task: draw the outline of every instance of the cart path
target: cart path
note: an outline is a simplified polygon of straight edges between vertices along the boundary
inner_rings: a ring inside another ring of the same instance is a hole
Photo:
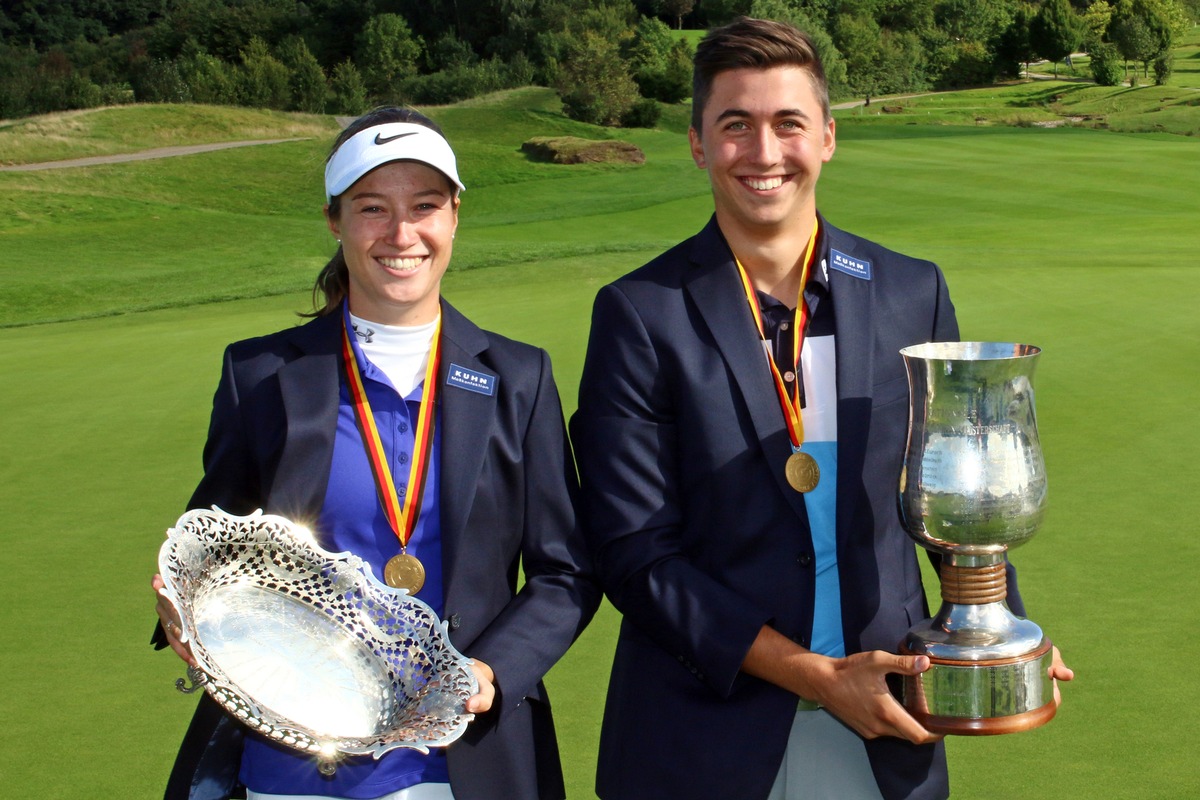
[[[228,142],[158,148],[136,152],[36,163],[0,166],[0,171],[30,171],[80,167],[181,156],[233,148],[301,141],[309,137]]]

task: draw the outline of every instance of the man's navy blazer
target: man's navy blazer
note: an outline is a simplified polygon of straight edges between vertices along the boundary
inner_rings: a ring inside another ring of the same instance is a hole
[[[441,434],[441,529],[444,569],[445,614],[453,644],[463,653],[491,665],[497,677],[497,698],[491,711],[476,718],[447,754],[455,798],[562,798],[564,790],[550,711],[541,678],[584,628],[599,603],[599,590],[573,513],[577,484],[558,395],[545,351],[481,330],[443,300],[442,351],[438,378]],[[299,521],[315,521],[322,506],[331,469],[341,370],[342,315],[334,312],[297,328],[233,344],[226,351],[204,455],[205,473],[188,507],[216,507],[243,515],[258,508]],[[243,732],[205,694],[182,747],[165,796],[193,800],[228,797],[236,782]],[[451,365],[497,377],[491,396],[446,384]],[[518,593],[518,568],[523,565],[526,580]]]
[[[571,431],[583,489],[582,516],[605,590],[623,616],[602,729],[597,786],[601,798],[766,798],[778,771],[797,706],[795,695],[740,672],[740,666],[762,625],[769,625],[806,647],[811,641],[815,583],[814,556],[804,501],[785,481],[785,462],[792,451],[781,409],[729,247],[714,220],[697,235],[600,291],[595,302],[590,343]],[[929,616],[914,544],[900,525],[897,495],[908,421],[908,384],[900,348],[925,341],[958,339],[957,323],[942,274],[934,264],[895,253],[822,222],[824,259],[836,324],[837,434],[836,534],[844,642],[848,653],[877,649],[895,652],[909,626]],[[943,749],[887,738],[866,742],[872,766],[885,798],[945,797],[949,790]],[[1013,584],[1008,602],[1023,612]]]

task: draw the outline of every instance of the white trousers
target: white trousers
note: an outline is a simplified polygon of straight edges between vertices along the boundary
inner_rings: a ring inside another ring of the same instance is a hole
[[[808,710],[801,708],[794,719],[784,759],[768,800],[882,800],[868,760],[863,740],[824,709]]]
[[[448,783],[424,783],[384,795],[375,800],[454,800],[453,794]],[[324,796],[302,795],[281,795],[260,793],[247,790],[247,800],[331,800]]]

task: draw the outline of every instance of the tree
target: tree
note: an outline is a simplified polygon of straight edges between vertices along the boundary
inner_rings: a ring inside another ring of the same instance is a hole
[[[883,56],[881,46],[883,32],[872,16],[841,14],[836,19],[834,41],[839,52],[844,53],[846,80],[851,91],[856,95],[869,99],[884,92]]]
[[[279,47],[280,60],[289,71],[290,109],[312,113],[320,113],[324,111],[328,88],[324,71],[307,46],[304,40],[298,36],[290,36]]]
[[[1024,73],[1028,75],[1028,65],[1036,57],[1030,38],[1030,26],[1035,13],[1030,6],[1023,4],[1016,9],[1010,23],[998,39],[995,48],[995,61],[997,74],[1021,77],[1021,65],[1024,65]]]
[[[816,7],[814,0],[755,0],[749,10],[750,16],[786,22],[808,33],[821,60],[824,70],[830,96],[837,96],[847,91],[847,65],[825,25],[810,15],[808,9]]]
[[[358,62],[363,65],[363,76],[368,93],[377,101],[392,102],[398,100],[398,87],[403,80],[415,75],[424,47],[421,39],[413,35],[405,18],[395,14],[381,14],[370,18],[362,34]]]
[[[1164,56],[1169,52],[1175,38],[1176,30],[1172,18],[1173,2],[1155,0],[1122,0],[1112,15],[1109,31],[1110,37],[1124,59],[1141,62],[1144,68],[1143,75],[1148,76],[1150,63]]]
[[[935,21],[938,27],[953,40],[961,42],[974,42],[985,43],[994,39],[1009,26],[1014,15],[1009,0],[940,0],[935,9]]]
[[[706,18],[710,27],[721,25],[731,21],[738,16],[751,14],[751,7],[753,0],[701,0],[700,10]]]
[[[622,117],[631,109],[639,97],[636,85],[629,74],[615,42],[590,31],[584,31],[580,36],[573,38],[568,46],[566,57],[560,67],[557,90],[562,100],[564,112],[572,119],[599,125],[617,125]]]
[[[1093,48],[1106,40],[1114,9],[1106,0],[1095,0],[1085,11],[1081,18],[1083,26],[1083,36],[1082,45],[1086,52],[1090,54]]]
[[[687,42],[674,35],[666,24],[657,18],[645,17],[639,22],[628,48],[626,56],[632,75],[642,96],[668,103],[677,103],[688,97],[691,90],[691,49]]]
[[[346,60],[336,65],[331,75],[330,86],[331,99],[329,112],[357,116],[367,111],[367,90],[360,72],[350,60]]]
[[[660,13],[674,18],[676,22],[676,29],[682,30],[682,19],[693,10],[695,4],[695,0],[660,0],[659,5],[660,9]]]
[[[289,84],[289,73],[287,67],[273,56],[267,43],[259,37],[253,37],[241,55],[242,63],[237,73],[239,104],[251,107],[284,110],[289,107],[291,96]]]
[[[1030,22],[1030,42],[1035,53],[1045,59],[1054,63],[1055,77],[1057,77],[1058,62],[1071,54],[1081,41],[1082,35],[1082,27],[1078,17],[1067,0],[1048,0]]]

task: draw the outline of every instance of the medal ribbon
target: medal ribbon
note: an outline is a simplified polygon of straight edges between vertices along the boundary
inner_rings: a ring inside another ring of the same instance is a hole
[[[440,358],[440,333],[441,319],[439,315],[425,372],[423,391],[417,423],[414,433],[414,452],[410,467],[406,495],[402,505],[399,500],[387,459],[367,396],[358,364],[353,351],[348,324],[344,324],[342,354],[357,425],[360,430],[382,508],[404,551],[418,520],[425,483],[431,458],[434,435],[436,380]]]
[[[819,222],[814,220],[813,231],[805,250],[798,298],[793,323],[793,340],[796,378],[790,393],[771,353],[771,347],[767,339],[757,296],[744,267],[735,255],[735,263],[756,325],[763,343],[765,355],[772,374],[794,452],[800,451],[804,438],[800,387],[803,380],[800,367],[803,342],[808,320],[808,309],[804,297],[804,291],[815,254],[815,246],[818,238]]]

